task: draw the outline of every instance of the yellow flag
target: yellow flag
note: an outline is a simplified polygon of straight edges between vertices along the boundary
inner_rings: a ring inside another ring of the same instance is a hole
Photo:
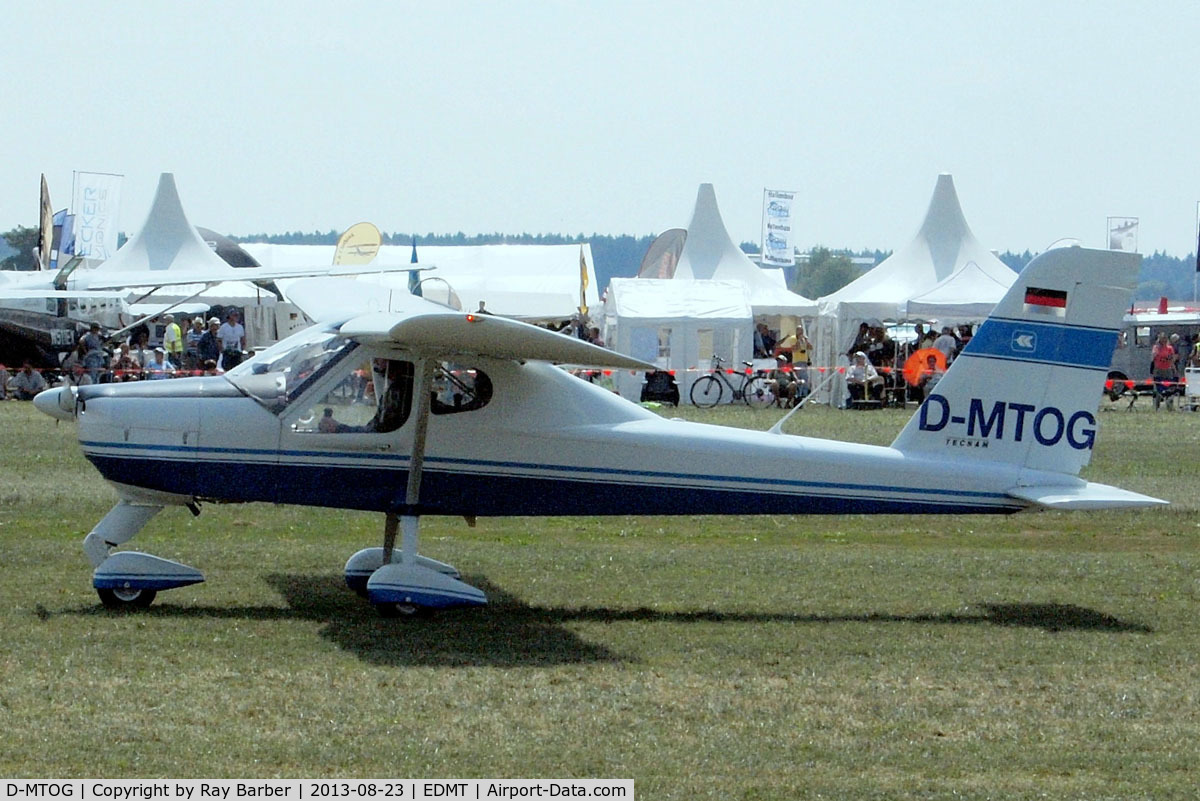
[[[586,290],[589,284],[589,280],[586,260],[584,254],[583,246],[581,243],[580,252],[580,297],[579,308],[581,315],[587,315],[588,309],[586,302]]]
[[[374,224],[367,222],[360,222],[347,229],[338,240],[333,261],[333,265],[365,265],[370,263],[376,256],[382,243],[381,235],[378,229]]]

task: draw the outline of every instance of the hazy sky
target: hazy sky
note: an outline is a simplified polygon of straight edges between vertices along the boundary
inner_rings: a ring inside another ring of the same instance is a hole
[[[798,244],[894,250],[916,233],[939,172],[952,172],[967,219],[988,248],[1037,251],[1063,236],[1103,247],[1107,216],[1140,216],[1140,249],[1182,256],[1194,250],[1200,182],[1200,2],[1165,2],[655,2],[170,2],[72,3],[18,0],[3,6],[0,230],[36,223],[38,174],[45,172],[56,209],[69,205],[73,170],[124,173],[121,228],[131,233],[143,223],[160,172],[173,172],[192,223],[234,234],[339,228],[368,219],[385,231],[646,234],[687,224],[698,183],[711,181],[732,237],[758,242],[763,188],[798,190]]]

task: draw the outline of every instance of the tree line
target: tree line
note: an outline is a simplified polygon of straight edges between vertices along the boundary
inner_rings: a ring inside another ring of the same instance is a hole
[[[642,258],[656,235],[546,234],[466,234],[462,231],[452,234],[383,233],[383,242],[390,245],[416,244],[419,253],[422,246],[455,246],[497,244],[545,245],[590,244],[598,287],[601,292],[612,277],[631,277],[637,274]],[[891,255],[891,251],[836,249],[818,246],[810,250],[808,261],[789,273],[789,288],[809,298],[815,298],[830,294],[856,278],[867,268],[855,264],[852,259],[869,260],[872,267]],[[1152,301],[1164,296],[1176,299],[1192,298],[1196,274],[1194,254],[1179,258],[1157,252],[1144,255],[1135,299]],[[32,270],[37,268],[32,253],[38,238],[38,227],[18,226],[0,235],[0,270]],[[274,244],[335,245],[341,234],[336,228],[323,232],[288,232],[280,234],[263,233],[230,238],[238,242],[266,242]],[[1020,253],[1006,251],[996,255],[1008,267],[1018,272],[1036,255],[1027,250]],[[758,253],[758,243],[743,242],[740,246],[745,253]]]

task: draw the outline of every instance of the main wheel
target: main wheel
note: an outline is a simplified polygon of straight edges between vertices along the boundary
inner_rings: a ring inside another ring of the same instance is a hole
[[[374,604],[375,608],[381,617],[389,619],[402,618],[411,618],[426,617],[430,615],[430,610],[426,607],[414,604],[395,602]]]
[[[747,381],[743,390],[743,398],[746,404],[753,408],[764,408],[772,404],[775,399],[769,388],[767,381],[761,376],[756,375]]]
[[[722,389],[720,381],[712,375],[706,375],[698,379],[692,386],[690,392],[690,399],[693,405],[702,408],[711,408],[720,402],[722,394]]]
[[[145,609],[151,605],[157,594],[156,590],[116,588],[118,589],[96,589],[102,605],[108,609],[119,610]]]

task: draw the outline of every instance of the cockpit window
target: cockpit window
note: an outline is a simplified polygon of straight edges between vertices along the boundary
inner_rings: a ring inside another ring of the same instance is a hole
[[[353,433],[385,433],[397,430],[405,423],[411,413],[413,397],[414,365],[411,361],[388,359],[374,359],[354,370],[322,396],[315,399],[312,405],[300,413],[292,427],[298,433],[340,434]]]
[[[348,356],[357,348],[357,343],[327,329],[312,328],[302,334],[280,342],[250,360],[239,365],[225,374],[230,381],[273,412],[279,412],[306,387]]]
[[[432,414],[450,414],[471,411],[482,408],[491,400],[493,389],[491,380],[483,371],[460,364],[442,362],[435,371],[431,409]]]

